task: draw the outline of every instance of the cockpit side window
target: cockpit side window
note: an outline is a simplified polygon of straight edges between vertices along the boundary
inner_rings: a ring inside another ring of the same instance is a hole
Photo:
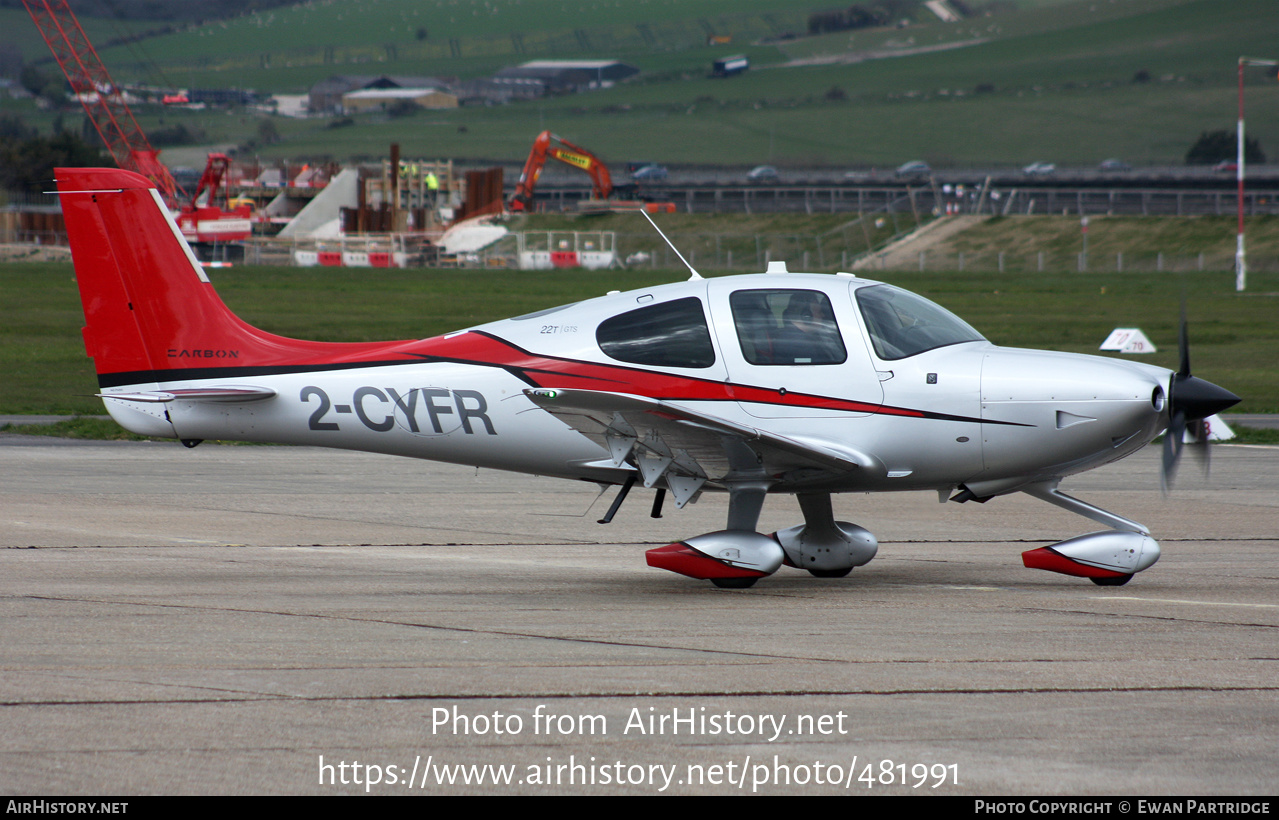
[[[984,337],[952,313],[924,298],[892,286],[883,284],[860,288],[856,292],[856,299],[865,322],[877,356],[883,360],[898,360],[940,347],[971,341],[983,341]]]
[[[596,339],[602,351],[611,358],[630,363],[666,367],[701,368],[711,367],[716,359],[701,299],[690,297],[644,307],[609,318],[597,326]]]
[[[747,362],[757,365],[827,365],[843,363],[848,356],[828,297],[820,291],[802,290],[742,290],[731,293],[730,302],[740,347]]]

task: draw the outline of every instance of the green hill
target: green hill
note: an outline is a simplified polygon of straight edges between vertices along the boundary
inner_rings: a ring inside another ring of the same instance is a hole
[[[594,0],[332,0],[263,11],[147,40],[131,49],[106,49],[102,55],[119,79],[154,79],[155,67],[175,85],[302,93],[317,79],[340,73],[473,77],[535,58],[618,58],[642,69],[639,79],[607,90],[489,108],[468,108],[393,119],[367,115],[338,130],[325,120],[277,121],[280,143],[252,148],[260,158],[382,156],[392,141],[411,154],[480,161],[519,161],[538,131],[549,127],[615,163],[640,158],[674,164],[885,166],[922,158],[936,166],[1024,164],[1036,160],[1092,165],[1114,155],[1137,165],[1179,164],[1199,133],[1234,127],[1236,66],[1239,55],[1273,56],[1273,0],[1032,0],[988,4],[992,13],[949,25],[920,15],[911,26],[788,38],[806,31],[807,15],[827,5],[804,6],[773,0],[641,0],[613,4]],[[1254,69],[1247,74],[1249,130],[1270,156],[1279,155],[1279,86],[1270,70]],[[248,143],[258,133],[252,115],[142,113],[145,129],[190,119],[214,142]],[[730,80],[708,78],[711,60],[738,50],[751,56],[752,70]],[[705,44],[711,33],[733,37],[726,47]]]

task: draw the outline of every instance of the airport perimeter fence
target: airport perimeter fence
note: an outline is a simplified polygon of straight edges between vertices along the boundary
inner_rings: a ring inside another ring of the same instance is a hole
[[[883,217],[869,217],[863,233],[859,219],[826,234],[773,233],[668,233],[673,243],[696,270],[707,272],[762,272],[774,260],[786,261],[791,270],[812,272],[861,271],[873,276],[876,271],[900,271],[946,273],[1180,273],[1234,270],[1233,248],[1190,254],[1177,250],[1073,253],[927,250],[886,253],[879,251],[896,235]],[[680,269],[684,266],[673,250],[651,233],[615,233],[618,268]],[[517,269],[517,240],[514,233],[486,249],[453,257],[426,258],[417,254],[410,258],[410,267],[486,269]],[[245,244],[243,258],[234,260],[245,264],[290,266],[296,264],[294,249],[316,244],[312,241],[255,240]],[[1279,257],[1260,251],[1248,254],[1248,269],[1260,272],[1279,272]],[[538,244],[529,240],[529,250]],[[886,223],[876,229],[876,221]],[[525,236],[545,234],[539,231]]]
[[[856,260],[931,222],[931,214],[918,212],[906,196],[888,200],[866,213],[852,214],[832,228],[814,233],[778,232],[705,232],[667,231],[667,236],[688,262],[699,270],[723,272],[757,272],[765,270],[771,260],[786,260],[792,270],[822,271],[849,270]],[[555,250],[545,246],[545,235],[572,233],[568,231],[551,232],[538,230],[511,234],[480,250],[464,254],[420,253],[412,255],[409,266],[485,269],[517,268],[520,247],[530,250]],[[613,232],[618,267],[637,268],[683,268],[676,253],[652,230],[641,232]],[[243,244],[243,264],[293,265],[297,249],[337,249],[344,240],[301,240],[253,239]]]
[[[711,272],[763,272],[773,260],[786,260],[791,270],[819,272],[851,269],[856,260],[914,230],[921,224],[907,214],[894,218],[881,212],[857,217],[822,233],[717,233],[668,231],[667,235],[681,256],[697,270]],[[629,233],[614,232],[618,266],[629,268],[679,269],[683,267],[678,254],[650,231]],[[513,235],[451,266],[485,268],[515,267],[517,241]],[[544,232],[530,232],[524,235],[529,238]]]
[[[1012,215],[1110,216],[1115,215],[1168,216],[1229,216],[1237,213],[1239,200],[1235,191],[1145,189],[1015,189],[991,190],[984,207],[980,207],[976,199],[971,199],[965,208],[955,212]],[[1246,216],[1271,215],[1279,214],[1279,191],[1269,190],[1245,191],[1243,202]]]
[[[850,270],[857,260],[914,231],[931,220],[931,215],[914,209],[908,197],[889,200],[868,212],[861,213],[830,229],[809,234],[791,233],[691,233],[668,231],[669,239],[694,268],[729,272],[764,271],[772,260],[785,260],[792,270],[815,271]],[[681,263],[671,248],[650,232],[617,234],[618,255],[626,266],[680,267]]]
[[[1188,253],[1171,251],[1060,254],[1045,252],[1017,253],[992,251],[979,252],[927,251],[871,255],[858,269],[865,271],[902,271],[948,273],[1053,273],[1070,272],[1093,273],[1185,273],[1235,270],[1234,251]],[[1279,258],[1262,254],[1248,254],[1247,269],[1257,272],[1279,272]]]
[[[850,269],[855,260],[866,253],[866,245],[840,238],[788,233],[762,234],[668,234],[685,259],[697,270],[711,272],[763,272],[771,260],[785,260],[793,271],[825,272]],[[617,267],[665,269],[683,269],[683,264],[673,250],[652,233],[618,234],[616,238]],[[418,257],[410,260],[410,267],[489,269],[512,269],[518,267],[517,242],[513,234],[487,248],[471,253],[427,259]],[[244,243],[242,258],[225,260],[250,265],[295,265],[295,249],[314,246],[315,242],[268,240]]]
[[[1035,187],[978,184],[958,185],[923,182],[885,186],[861,186],[781,185],[769,186],[667,185],[646,187],[642,195],[652,201],[671,201],[681,213],[803,213],[811,215],[829,213],[865,213],[884,210],[910,211],[916,214],[1053,215],[1227,216],[1237,213],[1238,199],[1235,190],[1149,188]],[[592,196],[590,188],[569,186],[539,190],[537,204],[539,211],[571,213]],[[1245,190],[1243,207],[1247,216],[1279,214],[1279,190],[1270,187]]]

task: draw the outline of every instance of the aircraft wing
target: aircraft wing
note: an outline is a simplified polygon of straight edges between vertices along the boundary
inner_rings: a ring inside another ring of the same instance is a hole
[[[881,476],[886,468],[872,456],[835,443],[787,437],[662,400],[621,393],[572,389],[534,388],[523,391],[531,401],[608,450],[615,468],[631,462],[638,468],[646,488],[663,477],[680,507],[708,481],[718,484],[760,479],[804,483],[846,477],[858,471]]]

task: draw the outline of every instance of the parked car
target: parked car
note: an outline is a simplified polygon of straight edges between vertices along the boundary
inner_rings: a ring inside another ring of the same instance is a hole
[[[1124,172],[1133,170],[1131,165],[1119,159],[1111,158],[1101,162],[1099,166],[1099,170],[1105,172]]]
[[[1219,173],[1234,173],[1238,171],[1238,163],[1234,160],[1224,160],[1213,166],[1213,171]]]
[[[772,166],[763,165],[752,169],[746,176],[747,182],[760,183],[777,182],[779,179],[779,174],[776,168]]]
[[[1048,162],[1039,161],[1030,164],[1022,169],[1023,174],[1031,176],[1044,176],[1054,174],[1057,170],[1055,164]]]
[[[632,178],[636,180],[646,181],[665,180],[669,177],[668,169],[663,166],[655,164],[650,164],[635,170],[632,174]]]
[[[926,162],[920,161],[910,161],[903,164],[896,169],[896,175],[899,177],[907,177],[926,176],[931,174],[931,168]]]

